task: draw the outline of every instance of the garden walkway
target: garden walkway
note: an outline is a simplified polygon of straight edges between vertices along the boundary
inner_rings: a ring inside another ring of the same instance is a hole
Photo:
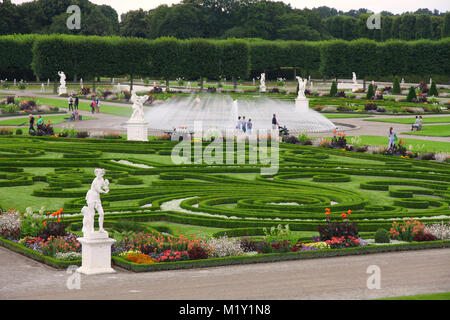
[[[0,247],[0,299],[150,299],[154,300],[165,299],[169,300],[186,299],[253,299],[257,300],[272,299],[367,299],[444,292],[450,292],[450,249],[440,249],[398,252],[366,255],[258,264],[147,273],[133,273],[116,268],[117,273],[112,275],[88,276],[81,275],[81,290],[70,290],[65,286],[69,275],[65,270],[57,270]],[[366,272],[369,265],[378,265],[381,271],[381,288],[369,290],[366,285],[369,276]]]

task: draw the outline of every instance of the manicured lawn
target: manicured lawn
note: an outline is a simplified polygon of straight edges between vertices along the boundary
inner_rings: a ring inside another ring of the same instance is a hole
[[[0,121],[0,126],[28,126],[29,124],[29,117],[25,117],[21,118],[18,118],[7,120]],[[43,116],[42,119],[43,117],[45,123],[50,120],[52,125],[55,125],[61,123],[66,122],[65,118],[71,117],[68,113],[67,115],[51,116]],[[90,120],[95,119],[97,118],[87,116],[83,116],[83,121],[86,120]],[[39,116],[35,116],[35,120],[37,117]]]
[[[414,135],[427,136],[446,137],[450,137],[450,125],[434,125],[432,126],[423,126],[422,130],[418,131],[405,132],[402,134]]]
[[[410,118],[399,118],[379,119],[368,119],[363,121],[366,121],[385,122],[389,123],[408,124],[413,124],[415,121],[415,116],[411,116]],[[450,123],[450,116],[436,117],[426,117],[426,115],[423,119],[423,123],[425,124],[438,123]]]
[[[100,108],[100,113],[111,114],[126,117],[130,117],[132,113],[131,105],[129,108],[125,107],[109,105],[101,101]],[[56,106],[56,107],[68,109],[68,105],[67,101],[63,100],[56,99],[50,98],[36,98],[35,100],[37,104]],[[79,109],[86,111],[91,111],[90,102],[84,102],[80,99],[79,105]]]
[[[405,139],[406,141],[407,148],[409,148],[409,145],[412,145],[412,150],[416,151],[418,150],[424,152],[450,152],[450,143],[446,142],[432,141],[425,140],[421,140],[410,138],[412,139]],[[383,146],[387,146],[388,142],[388,138],[380,136],[360,136],[362,142],[358,145],[368,145]],[[350,136],[346,141],[350,141]]]
[[[421,295],[405,296],[388,298],[380,299],[378,300],[450,300],[450,292],[445,292],[447,293],[441,293],[427,294]]]

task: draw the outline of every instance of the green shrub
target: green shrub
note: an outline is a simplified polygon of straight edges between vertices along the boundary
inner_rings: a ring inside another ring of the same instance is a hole
[[[337,83],[334,81],[333,81],[331,86],[330,93],[330,97],[334,97],[337,93]]]
[[[438,96],[439,94],[437,90],[436,84],[433,80],[429,90],[428,95],[429,96]]]
[[[392,93],[395,94],[399,94],[401,93],[401,89],[400,84],[397,76],[396,78],[395,76],[393,84],[393,88]]]
[[[23,133],[22,129],[17,129],[15,133],[17,135],[22,135]]]
[[[412,101],[417,99],[417,98],[415,90],[413,86],[412,85],[409,89],[409,92],[407,98],[407,102],[414,102]]]
[[[368,100],[372,100],[374,98],[375,94],[374,86],[371,84],[369,84],[367,93],[366,98]]]
[[[390,241],[389,232],[385,229],[381,228],[377,230],[375,236],[375,242],[378,243],[390,243]]]

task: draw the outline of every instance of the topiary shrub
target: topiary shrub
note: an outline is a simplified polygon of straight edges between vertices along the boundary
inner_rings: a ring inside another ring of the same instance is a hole
[[[401,89],[399,81],[397,77],[394,78],[392,93],[395,94],[399,94],[401,93]]]
[[[15,133],[17,135],[22,135],[23,133],[22,129],[17,129]]]
[[[385,229],[381,228],[377,230],[375,236],[375,242],[378,243],[390,243],[390,239],[389,232]]]
[[[439,94],[437,90],[436,84],[433,80],[429,90],[428,95],[429,96],[438,96]]]
[[[366,98],[367,100],[371,100],[374,99],[375,93],[374,86],[371,84],[369,84],[367,93]]]
[[[333,80],[330,90],[330,97],[334,97],[337,93],[337,83],[334,81]]]
[[[417,100],[417,96],[415,90],[413,86],[412,85],[409,89],[409,92],[407,98],[407,102],[416,102]]]

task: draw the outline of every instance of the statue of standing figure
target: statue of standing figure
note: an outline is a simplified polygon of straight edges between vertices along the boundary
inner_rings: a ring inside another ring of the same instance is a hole
[[[298,85],[299,85],[298,95],[297,99],[304,99],[306,98],[305,93],[306,87],[308,80],[309,79],[302,79],[301,77],[297,76]]]
[[[60,71],[59,70],[58,75],[60,78],[60,86],[61,88],[65,88],[66,86],[66,74],[65,76],[64,72]]]
[[[263,73],[262,72],[260,81],[261,87],[265,87],[265,73]]]
[[[109,182],[107,179],[103,179],[105,173],[105,169],[95,169],[94,173],[96,177],[93,181],[90,189],[87,193],[86,198],[87,206],[83,207],[82,212],[84,216],[83,223],[83,227],[82,229],[84,238],[90,238],[94,232],[95,210],[99,215],[99,233],[106,233],[103,227],[104,217],[104,213],[100,197],[100,194],[105,194],[109,192]]]
[[[356,73],[354,72],[352,72],[352,78],[353,84],[357,84],[357,80]]]
[[[147,95],[140,97],[136,95],[135,91],[133,91],[132,96],[130,99],[131,102],[133,102],[132,109],[133,107],[133,113],[130,119],[130,121],[141,121],[139,122],[145,121],[144,104],[149,98]]]

